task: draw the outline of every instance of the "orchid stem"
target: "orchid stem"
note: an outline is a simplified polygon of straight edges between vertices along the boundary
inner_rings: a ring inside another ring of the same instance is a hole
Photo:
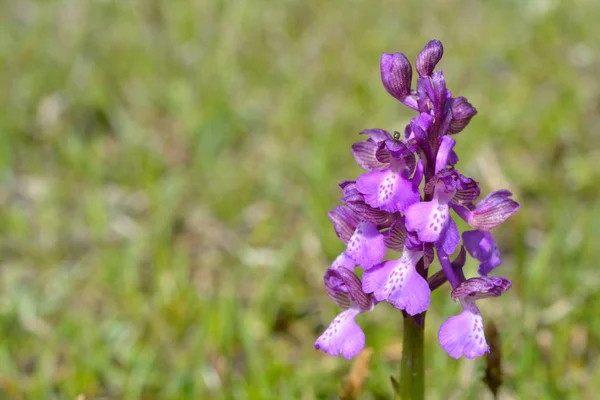
[[[420,400],[424,399],[424,372],[424,326],[419,326],[413,317],[405,316],[403,326],[403,343],[399,385],[400,400]]]

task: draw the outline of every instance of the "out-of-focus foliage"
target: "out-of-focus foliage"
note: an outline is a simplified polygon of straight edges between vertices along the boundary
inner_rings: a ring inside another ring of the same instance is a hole
[[[480,305],[485,319],[495,321],[502,346],[504,375],[499,398],[593,398],[600,389],[599,241],[600,71],[600,8],[595,0],[475,1],[205,1],[18,1],[0,3],[0,393],[6,398],[85,398],[294,399],[331,398],[342,391],[352,363],[314,351],[313,341],[338,311],[322,290],[322,272],[342,249],[325,215],[339,199],[338,181],[359,176],[349,149],[361,129],[377,127],[400,131],[412,115],[383,90],[379,78],[380,52],[404,51],[411,60],[432,37],[443,41],[446,53],[442,63],[450,90],[469,99],[480,112],[458,139],[462,170],[482,183],[484,191],[508,187],[523,206],[519,213],[495,232],[506,260],[499,272],[513,279],[514,288],[500,299]],[[445,290],[436,291],[427,322],[428,398],[491,398],[482,380],[484,361],[453,361],[436,344],[437,327],[445,317],[458,311]],[[402,314],[390,307],[380,307],[373,313],[359,317],[373,351],[368,378],[361,366],[362,398],[390,398],[390,374],[397,374]]]

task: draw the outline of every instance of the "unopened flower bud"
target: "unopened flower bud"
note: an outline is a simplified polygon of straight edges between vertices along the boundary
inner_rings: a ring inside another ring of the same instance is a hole
[[[381,59],[380,68],[382,81],[385,88],[392,96],[401,101],[410,94],[412,77],[412,67],[409,61],[404,54],[400,53],[388,54],[390,53],[383,53]]]
[[[454,134],[458,133],[464,129],[468,124],[473,116],[477,115],[477,110],[468,102],[466,98],[462,97],[458,97],[453,99],[451,107],[452,114],[452,118],[450,124],[449,130],[448,134]]]
[[[422,50],[417,57],[416,62],[416,67],[418,74],[422,77],[426,77],[431,76],[432,73],[437,64],[441,59],[443,55],[443,48],[442,43],[438,40],[431,40]]]

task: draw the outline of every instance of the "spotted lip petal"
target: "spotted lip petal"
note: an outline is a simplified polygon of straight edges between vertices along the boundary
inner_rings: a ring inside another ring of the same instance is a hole
[[[430,303],[430,296],[431,292],[426,280],[422,276],[418,274],[414,266],[404,266],[404,271],[396,269],[388,278],[388,283],[393,286],[390,291],[390,295],[387,300],[395,307],[402,310],[405,310],[408,314],[413,316],[426,311]],[[405,281],[404,285],[399,281],[404,275]],[[393,273],[398,270],[397,274]]]
[[[366,221],[362,221],[358,226],[348,243],[346,254],[358,264],[367,269],[380,262],[384,255],[386,250],[385,248],[384,237],[377,229],[376,224]]]
[[[401,175],[401,174],[390,169],[386,171],[372,171],[364,174],[359,177],[356,183],[357,190],[364,195],[365,203],[372,207],[380,209],[389,212],[403,212],[409,206],[419,201],[420,197],[419,193],[414,188],[412,182]]]
[[[421,202],[411,205],[406,211],[406,228],[410,231],[416,231],[419,239],[423,242],[435,242],[439,239],[442,232],[449,225],[450,216],[448,204],[441,203],[435,198],[428,202]]]
[[[397,260],[392,260],[386,261],[366,271],[363,275],[363,292],[372,293],[377,301],[388,301],[397,308],[404,310],[411,315],[415,315],[423,312],[428,309],[430,302],[430,296],[431,292],[426,280],[416,272],[415,266],[417,262],[423,254],[422,252],[414,252],[405,249],[401,258]]]
[[[360,353],[364,347],[365,343],[365,335],[354,319],[361,311],[351,308],[344,311],[337,316],[322,335],[315,342],[315,348],[333,356],[341,355],[347,359],[351,359]]]
[[[460,300],[463,307],[463,312],[448,319],[441,325],[438,334],[438,340],[442,348],[453,358],[458,359],[464,356],[470,359],[481,356],[490,351],[486,341],[483,328],[483,321],[479,311],[472,299]]]

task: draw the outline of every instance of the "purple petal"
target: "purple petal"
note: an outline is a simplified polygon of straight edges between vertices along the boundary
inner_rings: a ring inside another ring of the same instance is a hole
[[[386,251],[384,240],[384,236],[378,231],[376,226],[373,222],[362,221],[359,225],[348,243],[346,254],[358,264],[367,269],[380,262]]]
[[[348,292],[348,288],[343,279],[341,275],[334,269],[329,268],[324,275],[324,284],[327,295],[340,307],[343,309],[348,309],[351,305],[351,299]]]
[[[359,215],[361,220],[369,221],[374,223],[379,226],[383,227],[387,227],[391,225],[394,221],[394,215],[382,210],[376,209],[369,206],[364,201],[360,202],[354,202],[348,203],[348,206],[355,212]]]
[[[461,174],[454,170],[452,171],[452,175],[455,180],[456,192],[452,200],[455,203],[468,206],[480,195],[480,190],[478,182],[472,179]]]
[[[450,153],[450,154],[448,157],[447,163],[448,165],[453,166],[459,162],[459,158],[455,151],[453,149]]]
[[[405,310],[408,314],[413,315],[426,311],[430,303],[430,296],[431,292],[426,280],[422,276],[418,274],[415,268],[416,263],[422,257],[422,252],[413,252],[405,249],[401,258],[397,260],[386,261],[363,274],[363,290],[366,292],[373,292],[375,299],[379,301],[386,300],[397,308]]]
[[[456,192],[457,181],[459,178],[459,174],[456,170],[446,169],[441,169],[435,176],[428,180],[424,188],[425,195],[433,196],[433,198],[437,198],[440,202],[445,203],[449,202],[455,196]]]
[[[378,128],[374,128],[372,129],[368,129],[361,131],[361,134],[365,134],[366,135],[373,141],[378,144],[381,142],[388,140],[393,139],[391,135],[386,130]]]
[[[361,280],[355,275],[353,271],[345,268],[335,269],[331,268],[326,271],[324,278],[324,282],[326,291],[329,297],[338,305],[343,309],[354,308],[363,312],[370,311],[373,307],[373,302],[371,297],[363,292]]]
[[[406,221],[406,226],[409,231],[416,231],[420,240],[424,242],[435,242],[439,239],[440,235],[447,225],[450,219],[450,216],[448,204],[440,203],[435,197],[432,201],[415,203],[408,208],[405,213]]]
[[[422,276],[418,274],[415,268],[415,263],[421,258],[422,252],[414,252],[406,251],[403,255],[398,266],[392,272],[388,278],[386,286],[390,287],[390,293],[387,299],[394,307],[405,311],[410,315],[415,315],[425,311],[429,308],[431,291],[427,282]],[[405,253],[412,253],[406,257]],[[384,287],[384,291],[389,290]]]
[[[344,185],[342,192],[342,199],[341,199],[344,203],[357,202],[364,202],[364,195],[357,190],[355,181],[350,181]]]
[[[365,335],[354,319],[361,311],[354,309],[349,309],[339,314],[332,322],[323,334],[319,337],[315,343],[315,348],[333,356],[341,355],[347,359],[350,359],[359,354],[365,346]]]
[[[347,256],[346,252],[343,252],[334,260],[330,268],[333,269],[338,269],[342,268],[347,269],[351,271],[353,271],[356,264],[353,259],[348,256]]]
[[[362,288],[365,293],[372,293],[377,301],[384,301],[389,295],[389,293],[384,291],[386,282],[391,272],[396,267],[395,261],[385,261],[365,271],[362,276]]]
[[[421,113],[428,113],[430,110],[429,106],[429,102],[428,89],[431,89],[431,85],[429,79],[430,78],[426,78],[418,77],[417,80],[417,85],[416,89],[417,93],[417,100],[418,108]]]
[[[450,254],[454,252],[460,241],[460,235],[456,224],[452,218],[450,218],[446,227],[442,232],[438,241],[437,245],[442,247],[445,253]]]
[[[400,174],[391,170],[385,171],[373,171],[364,174],[359,177],[356,184],[357,189],[365,195],[365,202],[372,207],[378,208],[388,212],[404,212],[405,209],[412,204],[419,201],[420,196],[418,191],[414,190],[412,183]]]
[[[473,300],[465,300],[460,302],[464,309],[462,313],[451,317],[442,324],[438,333],[438,339],[441,346],[451,357],[458,359],[464,356],[470,359],[481,356],[489,351],[489,347],[487,344],[484,334],[482,317]]]
[[[453,300],[463,298],[468,296],[473,299],[480,299],[492,297],[498,297],[508,290],[512,285],[511,281],[507,278],[503,277],[474,277],[476,278],[471,278],[462,282],[455,288],[453,290],[451,295]]]
[[[483,230],[491,230],[502,223],[518,211],[520,205],[509,197],[513,194],[507,190],[501,190],[491,193],[479,202],[471,213],[470,217],[467,222],[476,229]]]
[[[417,164],[415,170],[412,180],[413,188],[416,191],[420,190],[419,189],[420,184],[424,174],[424,164],[422,159],[420,159]]]
[[[448,165],[448,161],[453,148],[457,142],[449,136],[443,136],[439,147],[437,156],[436,161],[435,173],[437,173]]]
[[[379,147],[376,152],[375,156],[378,161],[383,164],[389,165],[390,164],[392,160],[390,152],[387,146],[388,141],[378,143]]]
[[[393,215],[385,211],[373,208],[366,204],[364,200],[364,195],[357,190],[355,182],[349,182],[343,189],[343,196],[342,200],[357,216],[361,220],[371,221],[378,225],[389,226],[393,221]]]
[[[407,236],[407,232],[405,226],[404,218],[403,218],[394,222],[384,236],[384,240],[387,248],[396,251],[400,252],[403,250],[405,242]]]
[[[420,113],[419,116],[415,117],[410,120],[410,126],[414,128],[415,125],[420,127],[423,131],[427,132],[432,125],[433,125],[434,119],[429,113]]]
[[[501,264],[501,256],[496,243],[490,232],[473,230],[475,231],[465,231],[462,235],[464,245],[468,253],[474,258],[481,262],[478,271],[480,275],[485,276],[493,269]]]
[[[436,115],[441,115],[445,107],[447,98],[447,92],[445,80],[443,73],[443,71],[439,70],[433,73],[431,81],[433,86],[434,95],[433,100],[434,104],[434,108]]]
[[[426,243],[423,245],[424,257],[424,264],[425,268],[429,268],[428,267],[433,261],[435,257],[433,245],[431,244]]]
[[[352,151],[355,159],[358,165],[367,170],[383,170],[389,168],[389,164],[383,163],[379,161],[376,157],[377,150],[379,149],[379,145],[375,142],[371,140],[366,140],[368,141],[359,142],[352,145]]]
[[[347,185],[355,183],[355,181],[347,180],[345,180],[340,182],[339,181],[338,186],[342,189],[344,189]]]
[[[412,77],[412,68],[410,63],[404,54],[400,53],[389,54],[384,52],[381,57],[380,68],[382,82],[385,88],[392,96],[401,101],[410,94]]]
[[[351,300],[352,308],[357,308],[363,312],[372,310],[373,306],[372,297],[363,292],[361,280],[351,271],[346,269],[341,269],[336,271],[335,271],[342,279],[346,287],[349,296]]]
[[[354,232],[359,222],[358,218],[354,212],[347,206],[336,206],[333,210],[328,213],[328,217],[332,222],[337,236],[341,239],[344,244],[347,244]]]
[[[428,157],[431,156],[432,150],[429,142],[427,133],[432,121],[433,121],[432,117],[425,113],[421,113],[420,116],[411,120],[409,125],[410,131],[407,141],[410,143],[417,143],[419,147],[423,150]],[[413,146],[410,148],[414,150]]]

